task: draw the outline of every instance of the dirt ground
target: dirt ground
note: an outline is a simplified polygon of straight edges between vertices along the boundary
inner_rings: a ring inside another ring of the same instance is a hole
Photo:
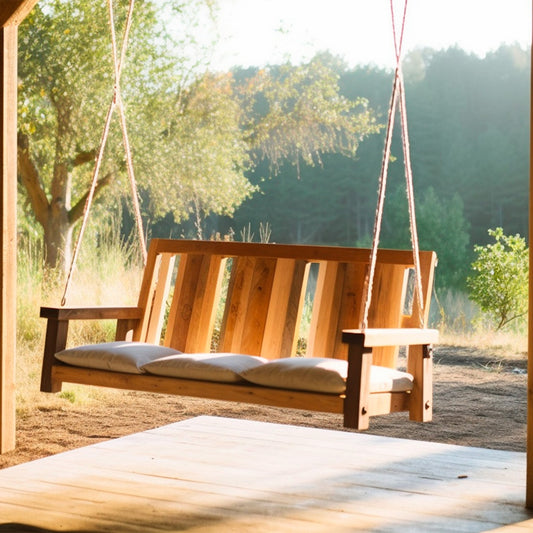
[[[482,350],[469,347],[440,346],[435,349],[434,362],[434,422],[424,424],[408,422],[406,412],[372,419],[369,433],[404,438],[517,451],[526,451],[526,422],[527,360],[525,354],[507,353],[501,350]],[[223,416],[289,424],[343,430],[341,416],[335,415],[206,400],[156,395],[146,393],[124,392],[113,401],[104,401],[100,404],[82,407],[59,407],[29,410],[17,420],[17,450],[0,456],[0,469],[49,455],[201,415]]]

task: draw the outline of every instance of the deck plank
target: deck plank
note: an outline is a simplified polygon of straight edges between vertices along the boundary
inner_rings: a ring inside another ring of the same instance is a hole
[[[508,531],[533,529],[527,521],[533,516],[525,510],[525,454],[382,437],[371,435],[212,417],[200,417],[9,468],[0,471],[0,525],[15,523],[50,529],[105,531],[244,531],[420,531],[488,531],[508,527]]]

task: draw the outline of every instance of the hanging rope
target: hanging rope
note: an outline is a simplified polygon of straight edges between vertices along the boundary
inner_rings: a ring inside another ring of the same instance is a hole
[[[407,195],[409,210],[409,217],[415,275],[415,292],[418,303],[420,325],[424,328],[423,308],[424,304],[420,268],[418,238],[416,224],[413,188],[412,170],[411,168],[404,83],[401,68],[401,53],[405,26],[408,0],[405,0],[401,28],[399,38],[397,33],[393,0],[390,1],[392,24],[392,30],[396,60],[396,65],[391,98],[390,102],[382,162],[379,180],[378,197],[374,225],[374,229],[369,269],[365,282],[364,291],[364,304],[362,326],[364,330],[368,327],[368,318],[372,295],[373,283],[375,275],[380,234],[382,224],[384,204],[392,139],[396,112],[399,103],[401,123],[401,130]]]
[[[114,85],[113,96],[107,112],[105,123],[94,168],[90,187],[84,208],[82,222],[74,248],[70,266],[61,303],[62,307],[66,304],[67,296],[71,283],[73,273],[78,257],[82,239],[87,225],[90,210],[96,189],[114,111],[118,109],[125,153],[127,170],[131,188],[136,225],[144,264],[146,264],[147,254],[137,189],[134,173],[131,150],[127,131],[125,113],[120,88],[120,79],[125,59],[132,20],[134,0],[130,0],[122,41],[120,59],[118,55],[113,4],[113,0],[108,0],[109,21],[111,30],[112,55],[114,76]]]

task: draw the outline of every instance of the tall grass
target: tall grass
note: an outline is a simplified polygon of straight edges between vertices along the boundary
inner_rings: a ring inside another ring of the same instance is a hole
[[[527,353],[527,324],[525,320],[519,321],[502,330],[496,330],[481,312],[477,304],[471,301],[465,293],[448,290],[440,293],[438,297],[434,297],[432,304],[430,318],[430,326],[438,328],[440,333],[439,344],[473,346],[483,349],[491,349],[504,353]]]
[[[17,358],[16,371],[17,411],[22,417],[28,408],[66,407],[70,403],[88,402],[109,394],[96,389],[68,385],[60,395],[43,394],[39,392],[40,377],[46,322],[39,317],[40,306],[59,307],[64,289],[63,280],[56,274],[47,271],[43,266],[42,249],[32,242],[21,241],[18,248],[17,281]],[[111,232],[100,237],[98,246],[86,246],[82,248],[67,301],[67,306],[108,305],[135,305],[142,273],[140,254],[135,245],[122,241]],[[69,346],[113,340],[114,323],[110,321],[88,321],[84,322],[72,322],[69,331]]]

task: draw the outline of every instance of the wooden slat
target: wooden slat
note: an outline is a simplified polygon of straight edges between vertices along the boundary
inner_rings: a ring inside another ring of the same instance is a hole
[[[269,258],[259,258],[254,261],[254,265],[249,293],[246,298],[242,303],[244,307],[244,313],[240,315],[243,319],[241,341],[237,346],[234,342],[232,344],[237,352],[254,355],[260,355],[262,346],[262,341],[266,325],[276,268],[277,260]],[[228,293],[228,302],[233,302]],[[227,336],[226,330],[223,335]]]
[[[62,365],[58,365],[53,368],[52,376],[55,381],[90,385],[96,383],[100,386],[130,390],[134,390],[203,398],[227,401],[242,402],[323,412],[343,413],[344,395],[313,393],[309,392],[278,389],[253,385],[220,383],[185,379],[111,372]]]
[[[175,254],[188,253],[206,253],[231,257],[244,257],[249,256],[269,258],[281,258],[306,260],[311,262],[328,261],[369,263],[370,250],[363,248],[285,244],[214,241],[205,241],[178,239],[152,239],[150,245],[155,253],[171,253]],[[378,262],[385,264],[402,264],[413,267],[412,251],[407,250],[394,250],[380,249],[378,253]],[[433,252],[421,251],[420,257],[434,255]]]
[[[41,307],[40,312],[40,317],[57,320],[95,320],[118,319],[140,319],[142,315],[141,309],[137,307],[110,307],[107,306],[103,307],[66,308],[46,307]]]
[[[411,404],[410,401],[410,393],[395,392],[393,393],[370,393],[368,405],[369,405],[369,412],[370,416],[384,415],[395,412],[400,412],[408,410]]]
[[[252,281],[252,272],[255,262],[250,258],[233,258],[231,262],[231,267],[230,276],[220,334],[218,351],[223,352],[232,352],[234,348],[237,352],[239,348],[238,340],[242,337],[245,320],[246,306],[245,302],[248,294],[249,294]]]
[[[135,331],[138,329],[140,321],[139,319],[118,319],[117,322],[115,334],[115,341],[132,341],[134,336]]]
[[[307,357],[329,357],[333,355],[335,348],[335,337],[339,329],[339,319],[346,269],[346,264],[333,261],[319,262],[319,268],[314,299],[307,350]]]
[[[368,321],[369,328],[400,328],[403,315],[403,304],[405,299],[407,280],[407,268],[401,265],[377,264]],[[396,368],[397,362],[398,348],[394,346],[378,347],[373,352],[373,363],[379,365],[391,368]]]
[[[276,259],[270,258],[239,257],[233,259],[230,281],[226,298],[226,305],[221,330],[219,351],[241,353],[252,355],[260,355],[262,351],[262,341],[265,328],[276,268]]]
[[[220,295],[224,264],[221,256],[215,256],[204,254],[187,254],[180,257],[176,282],[170,311],[165,339],[165,345],[186,352],[209,352],[217,307],[216,303]]]
[[[96,383],[104,387],[195,397],[225,401],[251,403],[255,404],[340,414],[344,412],[345,395],[325,394],[281,389],[245,384],[232,384],[143,375],[129,374],[74,367],[66,365],[58,365],[53,368],[52,375],[54,381],[90,385]],[[369,416],[385,414],[391,412],[404,411],[409,408],[408,394],[400,393],[371,393],[368,404]]]
[[[163,252],[158,252],[155,246],[150,245],[148,252],[147,259],[140,288],[137,306],[141,311],[141,321],[138,328],[134,333],[133,339],[136,341],[145,341],[150,321],[150,314],[155,293],[159,280],[159,268],[163,256]]]
[[[157,282],[153,287],[150,300],[146,310],[146,318],[145,329],[143,335],[143,341],[150,343],[159,344],[161,340],[161,334],[167,308],[166,305],[171,283],[171,278],[175,262],[175,256],[168,254],[162,254],[158,257],[157,266]]]
[[[346,360],[348,356],[348,346],[342,342],[342,330],[360,326],[362,318],[363,308],[363,292],[364,282],[367,270],[367,265],[363,264],[345,264],[344,276],[340,306],[337,311],[339,315],[336,332],[333,335],[334,347],[332,357]]]
[[[428,323],[432,294],[432,290],[434,281],[434,273],[437,262],[437,258],[435,252],[424,252],[419,255],[420,264],[420,268],[422,279],[422,289],[424,300],[424,309],[422,314],[420,311],[420,307],[415,290],[412,312],[403,316],[401,326],[404,327],[420,327],[420,318],[421,314],[425,324]]]
[[[263,337],[260,355],[269,359],[294,356],[296,352],[299,326],[305,301],[305,290],[310,265],[304,261],[297,261],[289,259],[281,259],[276,262],[276,267]]]

